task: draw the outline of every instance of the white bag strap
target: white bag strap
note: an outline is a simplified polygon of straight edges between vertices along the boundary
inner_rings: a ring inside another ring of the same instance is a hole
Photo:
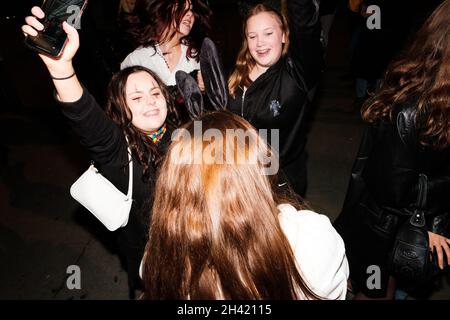
[[[132,160],[131,151],[128,145],[128,140],[126,137],[127,145],[127,150],[129,162],[129,182],[127,195],[127,199],[130,200],[132,199],[133,189],[133,164]]]

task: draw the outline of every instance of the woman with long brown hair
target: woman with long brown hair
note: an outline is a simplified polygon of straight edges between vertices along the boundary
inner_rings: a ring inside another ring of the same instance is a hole
[[[291,0],[286,2],[288,17],[268,6],[259,4],[249,10],[243,25],[243,43],[237,57],[236,66],[229,79],[230,102],[229,110],[243,117],[258,129],[278,129],[280,134],[280,165],[290,184],[297,194],[304,196],[306,191],[306,155],[305,148],[307,131],[306,122],[309,106],[319,79],[322,56],[322,48],[320,40],[319,2],[315,0]]]
[[[245,120],[231,113],[217,111],[201,117],[199,121],[188,123],[174,135],[167,155],[161,166],[161,170],[157,182],[150,233],[142,265],[142,274],[145,288],[144,297],[150,299],[345,299],[348,267],[343,243],[327,217],[308,210],[291,196],[277,194],[272,187],[276,176],[267,176],[269,163],[261,160],[263,156],[270,158],[271,150],[253,127]]]
[[[63,28],[69,37],[62,54],[57,60],[40,54],[52,78],[63,113],[73,129],[80,137],[82,143],[87,149],[91,158],[101,173],[125,195],[128,188],[128,148],[130,148],[133,168],[133,201],[127,225],[116,231],[120,255],[124,260],[127,269],[131,298],[135,290],[143,288],[138,274],[139,266],[147,239],[147,232],[150,219],[150,211],[157,166],[170,141],[170,133],[173,128],[179,125],[170,96],[163,82],[152,71],[140,66],[130,67],[122,70],[112,77],[108,90],[108,101],[105,113],[78,80],[72,61],[79,47],[79,39],[77,30],[64,21]],[[42,30],[43,26],[36,18],[43,18],[44,14],[40,8],[34,7],[32,11],[33,16],[26,17],[26,24],[21,28],[27,36],[33,36],[37,34],[36,30]]]
[[[430,250],[435,253],[438,266],[443,269],[445,265],[450,263],[450,185],[450,0],[446,0],[435,10],[420,29],[411,45],[396,59],[388,67],[381,90],[362,107],[362,118],[370,124],[364,136],[357,159],[352,170],[352,176],[342,212],[334,225],[345,241],[350,263],[352,286],[357,293],[356,298],[393,298],[396,282],[388,265],[388,257],[393,244],[394,236],[402,223],[411,217],[404,214],[413,211],[419,190],[419,175],[428,177],[427,189],[426,218]],[[379,266],[381,274],[380,286],[376,288],[367,285],[369,266]]]

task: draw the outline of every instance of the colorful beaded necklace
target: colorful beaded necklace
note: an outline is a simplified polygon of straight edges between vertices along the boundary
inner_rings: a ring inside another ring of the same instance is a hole
[[[161,140],[165,133],[167,129],[165,123],[160,129],[154,132],[149,135],[154,144],[158,145],[158,144]]]

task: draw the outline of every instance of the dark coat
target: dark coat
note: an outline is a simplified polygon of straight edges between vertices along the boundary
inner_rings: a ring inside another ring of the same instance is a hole
[[[230,98],[229,109],[247,120],[257,129],[279,129],[279,150],[281,167],[285,172],[296,192],[303,195],[306,178],[305,148],[306,140],[306,116],[310,103],[308,94],[310,98],[319,78],[322,59],[322,49],[320,41],[320,30],[319,9],[313,0],[287,1],[290,25],[290,45],[288,53],[284,56],[251,84],[244,94],[243,88],[238,88],[234,98]]]
[[[122,192],[126,194],[128,189],[128,166],[127,143],[123,132],[106,114],[100,107],[92,96],[85,89],[82,96],[78,101],[71,103],[61,103],[63,114],[67,117],[72,128],[80,138],[82,144],[88,151],[91,158],[101,173],[115,186]],[[156,174],[155,170],[150,170],[148,180],[143,179],[143,167],[133,155],[133,202],[128,222],[126,226],[115,231],[117,236],[119,251],[126,264],[131,289],[138,288],[140,283],[139,267],[148,237],[149,226]],[[165,153],[170,142],[171,133],[168,129],[157,147],[161,154]]]
[[[352,172],[350,183],[341,213],[335,223],[335,227],[344,240],[350,267],[350,277],[356,287],[364,292],[367,296],[380,297],[385,295],[389,273],[387,261],[393,242],[393,238],[399,225],[409,217],[400,214],[415,204],[417,197],[419,173],[428,176],[428,194],[426,219],[428,230],[448,237],[450,230],[450,148],[439,151],[421,147],[418,142],[418,133],[415,125],[417,112],[415,104],[411,103],[398,108],[394,115],[395,123],[381,122],[370,126],[366,129]],[[371,265],[378,265],[381,270],[382,286],[380,290],[368,290],[366,283],[369,276],[366,269]]]

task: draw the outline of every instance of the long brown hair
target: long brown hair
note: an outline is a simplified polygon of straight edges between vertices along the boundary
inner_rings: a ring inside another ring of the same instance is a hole
[[[289,44],[289,28],[287,18],[276,10],[264,4],[258,4],[251,9],[250,9],[245,18],[243,24],[242,34],[243,38],[243,42],[238,54],[235,69],[229,78],[228,85],[230,94],[234,99],[236,90],[239,86],[249,87],[252,82],[249,75],[255,65],[255,62],[249,51],[246,33],[247,33],[247,23],[248,19],[260,13],[266,12],[275,16],[279,23],[282,30],[285,34],[285,42],[283,45],[282,55],[284,55],[288,52]]]
[[[144,179],[148,179],[151,167],[157,164],[160,159],[160,155],[156,146],[146,134],[132,124],[132,113],[127,104],[126,99],[126,84],[129,76],[134,73],[141,72],[146,72],[152,76],[158,84],[166,101],[168,111],[167,113],[166,124],[170,126],[179,126],[179,117],[169,93],[165,85],[159,77],[153,71],[141,66],[133,66],[124,69],[116,73],[112,78],[108,86],[106,112],[111,119],[120,127],[127,138],[130,149],[132,153],[144,168]]]
[[[398,58],[391,63],[386,72],[384,82],[379,93],[372,98],[363,106],[362,113],[363,119],[369,122],[375,122],[381,120],[392,121],[397,106],[413,101],[417,106],[416,126],[419,130],[419,143],[423,146],[427,146],[437,149],[443,149],[450,146],[450,8],[450,0],[446,0],[434,11],[421,28],[409,48]]]
[[[140,23],[132,31],[137,45],[146,47],[151,46],[156,49],[157,44],[167,42],[175,36],[176,30],[168,34],[167,31],[175,20],[177,28],[178,28],[185,13],[185,5],[188,0],[137,0],[135,8],[135,12],[139,18]],[[197,58],[200,50],[203,39],[210,34],[210,22],[212,13],[208,5],[202,0],[189,0],[192,5],[195,18],[194,24],[189,35],[182,38],[181,41],[188,46],[187,54],[187,58]]]
[[[319,298],[309,288],[296,266],[295,257],[278,221],[278,196],[273,190],[269,177],[260,173],[265,165],[247,160],[255,158],[258,152],[271,153],[269,148],[250,124],[242,118],[225,111],[208,113],[200,119],[203,131],[196,135],[195,123],[191,122],[184,126],[187,137],[181,134],[176,135],[162,164],[156,187],[149,241],[146,246],[143,263],[143,277],[145,288],[144,298],[151,299],[278,299]],[[242,130],[248,134],[248,140],[241,144],[227,135],[227,130]],[[214,150],[213,155],[214,161],[207,162],[204,151],[212,147],[212,140],[215,146],[223,146],[222,151]],[[220,133],[216,140],[203,138],[210,129]],[[222,162],[223,157],[232,156],[231,162]],[[226,155],[225,149],[233,151]]]

